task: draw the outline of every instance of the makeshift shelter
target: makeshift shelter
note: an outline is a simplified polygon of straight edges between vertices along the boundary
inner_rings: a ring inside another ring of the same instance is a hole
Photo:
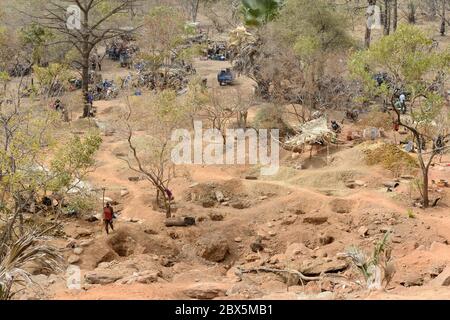
[[[302,148],[306,145],[310,145],[319,144],[324,145],[332,141],[336,137],[335,133],[330,130],[327,125],[327,121],[326,117],[321,117],[299,125],[294,126],[294,130],[298,133],[296,135],[287,139],[284,143],[285,146],[293,149]]]

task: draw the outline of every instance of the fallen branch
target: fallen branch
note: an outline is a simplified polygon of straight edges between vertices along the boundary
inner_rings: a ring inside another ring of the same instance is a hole
[[[284,273],[290,274],[298,276],[303,285],[303,281],[319,281],[325,278],[340,278],[348,282],[353,283],[354,282],[341,275],[323,273],[319,276],[311,277],[312,276],[307,276],[300,272],[296,270],[289,269],[278,269],[263,267],[259,267],[255,268],[245,269],[237,267],[236,275],[240,277],[243,273],[261,272]],[[336,283],[340,283],[340,281],[334,280]]]
[[[239,267],[237,267],[238,271],[237,275],[240,276],[240,275],[245,273],[260,272],[266,272],[281,273],[285,273],[297,275],[300,279],[307,281],[316,281],[320,280],[324,277],[322,276],[312,277],[306,276],[302,273],[296,270],[272,269],[274,268],[261,267],[248,269],[243,269]]]

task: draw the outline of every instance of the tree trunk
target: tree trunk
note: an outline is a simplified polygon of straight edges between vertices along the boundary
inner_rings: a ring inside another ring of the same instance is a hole
[[[393,0],[393,16],[392,27],[394,32],[396,31],[398,22],[398,0]]]
[[[390,0],[384,0],[384,35],[389,35],[390,31],[391,13],[391,11]]]
[[[368,18],[367,16],[366,23],[365,40],[365,47],[368,48],[370,47],[371,37],[371,28],[368,23]],[[376,0],[368,0],[368,6],[376,5]]]
[[[365,38],[365,47],[368,49],[370,47],[371,37],[371,29],[367,26],[366,25]]]
[[[417,153],[420,166],[422,173],[423,180],[422,191],[423,208],[428,208],[429,204],[428,183],[428,179],[429,165],[425,165],[424,159],[422,153],[423,140],[424,138],[420,136],[417,132],[413,132],[414,135],[417,142]]]
[[[193,22],[195,23],[197,19],[198,10],[199,8],[200,0],[193,0],[191,9],[192,21]]]
[[[449,1],[447,0],[442,0],[442,14],[441,21],[440,32],[441,36],[445,36],[446,30],[446,1]]]
[[[416,11],[417,9],[415,5],[411,0],[408,4],[408,22],[411,24],[415,24],[416,22]]]
[[[84,106],[83,111],[83,116],[84,118],[89,117],[91,112],[89,103],[88,102],[87,97],[89,89],[89,54],[88,52],[87,56],[83,57],[82,76],[82,86],[83,102]]]
[[[90,53],[92,49],[89,43],[89,39],[90,35],[88,33],[88,13],[81,14],[83,18],[82,25],[83,36],[82,51],[82,90],[83,98],[82,96],[84,106],[83,109],[83,118],[89,117],[91,113],[90,106],[88,102],[89,80],[89,63]]]
[[[423,196],[423,208],[428,208],[429,206],[429,202],[428,183],[428,172],[429,167],[424,167],[426,168],[422,168],[423,174],[423,192],[422,190]]]

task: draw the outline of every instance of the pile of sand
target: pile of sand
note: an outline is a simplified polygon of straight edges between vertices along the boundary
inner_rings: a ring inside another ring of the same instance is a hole
[[[410,173],[414,171],[418,168],[418,164],[416,159],[407,153],[396,146],[396,145],[381,142],[364,149],[365,158],[367,165],[376,165],[380,164],[386,169],[391,171],[394,173],[403,174]]]

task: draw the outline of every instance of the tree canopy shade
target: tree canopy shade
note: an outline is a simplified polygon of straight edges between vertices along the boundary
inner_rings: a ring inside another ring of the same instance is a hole
[[[400,25],[396,32],[383,38],[368,50],[355,53],[350,61],[350,67],[353,74],[363,82],[365,96],[381,96],[390,102],[395,121],[411,132],[417,145],[417,153],[419,162],[423,175],[422,194],[424,207],[428,207],[429,203],[428,194],[428,171],[434,156],[443,151],[441,147],[437,147],[433,144],[432,150],[428,152],[423,148],[427,141],[436,141],[450,136],[450,114],[445,106],[444,89],[445,80],[448,75],[450,64],[450,47],[440,52],[433,50],[433,41],[422,31],[413,25]],[[409,97],[409,109],[407,115],[401,115],[395,104],[400,93],[406,93]],[[389,80],[379,86],[372,76],[377,72],[383,72]]]
[[[245,24],[249,26],[253,26],[257,27],[265,24],[274,19],[277,15],[285,0],[242,0],[242,11],[244,18]]]

